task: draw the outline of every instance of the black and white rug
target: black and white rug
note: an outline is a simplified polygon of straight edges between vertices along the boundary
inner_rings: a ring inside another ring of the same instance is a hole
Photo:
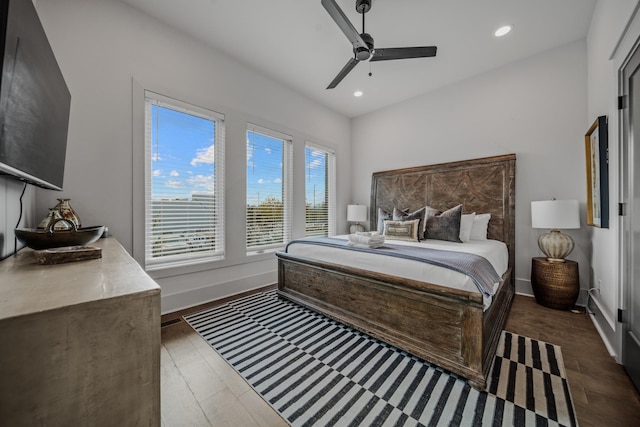
[[[465,380],[423,360],[291,302],[279,299],[274,290],[254,295],[185,317],[186,321],[223,357],[236,369],[259,394],[293,426],[576,426],[577,422],[567,383],[560,347],[507,332],[503,332],[490,376],[487,392],[480,392],[470,387]]]

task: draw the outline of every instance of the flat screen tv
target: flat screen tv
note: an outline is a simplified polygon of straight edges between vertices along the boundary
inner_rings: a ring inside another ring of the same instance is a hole
[[[62,190],[64,171],[71,96],[34,6],[32,0],[0,0],[1,15],[0,28],[0,58],[2,69],[0,85],[0,173],[49,189]]]

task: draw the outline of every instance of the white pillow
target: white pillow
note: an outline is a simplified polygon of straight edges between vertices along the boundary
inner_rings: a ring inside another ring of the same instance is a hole
[[[489,214],[477,214],[474,218],[473,224],[471,230],[470,236],[470,240],[487,240],[488,225],[491,215]]]
[[[472,227],[476,214],[474,212],[470,214],[463,214],[461,217],[460,228],[460,232],[459,237],[462,242],[469,242],[470,238]]]

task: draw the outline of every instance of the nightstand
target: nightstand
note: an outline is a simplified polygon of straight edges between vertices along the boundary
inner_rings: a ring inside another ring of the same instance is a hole
[[[566,310],[570,309],[575,305],[580,289],[579,280],[578,263],[570,260],[565,260],[565,263],[547,261],[545,257],[532,257],[531,276],[531,283],[536,300],[538,304],[551,308],[562,310]]]

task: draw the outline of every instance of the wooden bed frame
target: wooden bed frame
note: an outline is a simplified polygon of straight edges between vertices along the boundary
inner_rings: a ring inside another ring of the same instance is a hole
[[[490,307],[484,312],[481,293],[458,290],[428,283],[314,260],[281,252],[277,253],[278,263],[278,295],[309,308],[413,354],[465,378],[477,389],[484,389],[500,335],[506,321],[514,294],[513,270],[515,255],[515,154],[501,156],[374,173],[372,179],[370,214],[370,229],[377,229],[377,211],[379,207],[389,211],[395,206],[413,211],[427,205],[444,210],[463,202],[465,212],[492,213],[487,237],[505,242],[509,250],[509,267],[504,275]]]

